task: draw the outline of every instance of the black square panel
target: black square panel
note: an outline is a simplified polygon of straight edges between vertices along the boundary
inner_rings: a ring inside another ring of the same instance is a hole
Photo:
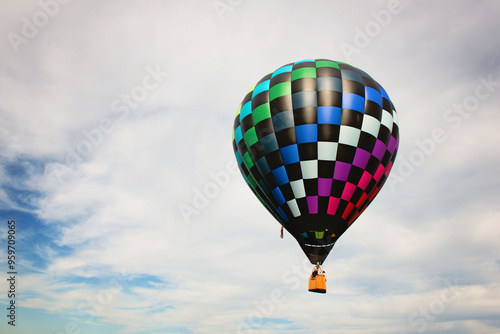
[[[351,93],[356,94],[363,97],[365,96],[365,90],[364,85],[358,82],[350,80],[342,80],[342,85],[343,93]]]
[[[361,131],[360,136],[358,143],[358,147],[363,149],[369,152],[372,152],[376,142],[376,138],[367,132]]]
[[[268,118],[261,121],[255,125],[255,128],[257,135],[258,138],[261,139],[270,134],[275,132],[272,120],[271,118]]]
[[[377,138],[378,139],[382,141],[383,143],[387,145],[389,142],[391,136],[391,132],[386,126],[382,125],[381,124]]]
[[[280,131],[276,133],[276,136],[279,147],[281,148],[294,144],[296,144],[296,136],[295,129],[296,128],[292,127],[291,128],[287,128]]]
[[[330,67],[321,67],[317,68],[317,77],[332,77],[341,78],[341,72],[339,69]]]
[[[318,91],[317,94],[317,103],[318,107],[321,106],[332,106],[341,108],[342,106],[342,93],[340,92],[328,90],[323,90],[325,91]]]
[[[294,195],[290,183],[287,183],[279,187],[286,201],[290,201],[290,200],[294,199]]]
[[[291,85],[292,90],[292,94],[295,93],[303,91],[316,91],[317,87],[316,80],[316,78],[311,78],[307,77],[305,78],[297,79],[292,82]]]
[[[269,90],[266,90],[258,94],[252,99],[251,104],[252,111],[262,104],[270,102],[269,101]]]
[[[293,64],[292,70],[300,69],[301,68],[310,67],[315,68],[316,65],[315,62],[311,61],[312,62],[302,62]]]
[[[370,87],[380,92],[379,86],[377,82],[372,78],[368,76],[362,75],[363,81],[365,86]]]
[[[336,161],[337,160],[338,161],[345,162],[351,164],[352,164],[357,148],[349,145],[342,144],[338,144],[337,155]]]
[[[363,114],[357,111],[349,109],[342,109],[341,118],[341,125],[344,125],[353,127],[359,129],[361,129],[363,118]]]
[[[358,184],[364,172],[364,169],[362,169],[354,165],[352,165],[348,176],[347,182],[349,182],[356,185]]]
[[[318,141],[338,142],[339,138],[340,129],[340,125],[332,124],[318,124]]]
[[[283,72],[275,76],[270,79],[270,87],[283,82],[290,82],[291,80],[291,72]]]
[[[300,108],[293,111],[294,113],[295,126],[306,124],[317,124],[317,107],[307,107],[303,108]]]
[[[285,169],[288,176],[289,181],[294,181],[302,179],[302,173],[301,169],[300,162],[295,163],[286,165],[285,164]]]
[[[280,151],[278,150],[276,150],[266,155],[266,160],[271,170],[273,170],[281,166],[283,166],[283,162]]]
[[[380,121],[382,116],[382,107],[378,104],[370,100],[365,100],[365,108],[364,113],[365,115],[369,115],[375,118]]]
[[[341,181],[334,179],[333,178],[332,185],[331,195],[334,197],[340,198],[343,192],[345,185],[346,182],[345,181]]]
[[[293,110],[292,100],[292,96],[290,95],[286,95],[277,98],[271,101],[270,100],[270,105],[271,115],[273,116],[278,113],[285,111],[289,111]]]
[[[333,178],[335,161],[327,161],[319,160],[318,163],[318,177],[321,178]]]
[[[252,114],[248,114],[247,116],[240,121],[240,124],[243,136],[245,133],[245,132],[254,127],[253,118],[252,119]]]
[[[317,160],[318,158],[318,146],[317,142],[310,142],[312,143],[308,143],[298,144],[298,146],[299,156],[301,161],[310,160]]]
[[[308,196],[317,196],[318,194],[318,180],[316,179],[304,179],[304,183],[305,191]]]

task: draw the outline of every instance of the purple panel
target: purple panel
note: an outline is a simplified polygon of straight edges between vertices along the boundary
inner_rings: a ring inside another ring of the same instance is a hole
[[[379,161],[381,161],[384,155],[387,148],[386,147],[383,142],[377,139],[377,140],[372,153]]]
[[[307,200],[309,212],[311,214],[317,214],[318,212],[318,196],[307,196]]]
[[[396,139],[392,136],[391,136],[387,149],[391,154],[393,154],[396,147]]]
[[[371,155],[369,152],[359,148],[357,148],[353,163],[353,165],[354,165],[362,169],[365,169]]]
[[[343,181],[347,181],[351,166],[351,164],[338,161],[335,162],[334,176],[333,178],[337,180]]]
[[[330,196],[332,184],[333,179],[322,178],[318,178],[318,195],[321,196]]]

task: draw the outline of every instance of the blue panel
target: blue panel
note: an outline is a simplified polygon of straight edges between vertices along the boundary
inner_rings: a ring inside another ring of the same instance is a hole
[[[306,60],[301,60],[294,63],[295,64],[297,64],[307,62],[315,62],[315,59],[304,59]]]
[[[381,94],[383,98],[385,98],[390,101],[390,99],[386,91],[381,87],[380,88]]]
[[[277,186],[272,192],[279,205],[281,205],[285,203],[286,201],[280,189]]]
[[[284,222],[288,222],[289,220],[285,213],[284,212],[279,206],[277,209],[277,210],[280,215],[284,220]]]
[[[292,70],[293,65],[288,65],[280,68],[273,72],[272,77],[274,77],[282,73],[291,72]]]
[[[305,143],[313,142],[317,142],[318,139],[317,124],[306,124],[304,125],[300,125],[295,128],[296,132],[297,142],[298,144]]]
[[[304,91],[292,94],[292,104],[294,109],[296,109],[306,107],[316,107],[317,105],[317,92],[315,91]]]
[[[294,126],[294,119],[293,112],[291,111],[284,111],[272,116],[273,127],[274,125],[274,131],[277,132],[284,129],[289,128]]]
[[[252,111],[251,106],[251,100],[244,105],[242,107],[240,111],[240,121],[250,114],[251,114]]]
[[[270,80],[265,80],[267,81],[262,82],[255,87],[253,92],[252,97],[253,98],[258,94],[264,91],[270,90],[269,89]]]
[[[280,148],[281,155],[284,163],[286,165],[295,163],[300,161],[299,156],[297,144],[293,144],[282,148]]]
[[[284,184],[289,183],[288,177],[284,166],[282,166],[272,171],[272,173],[279,187],[280,186]]]
[[[257,167],[262,176],[266,175],[271,172],[270,168],[266,160],[265,155],[258,160],[256,162]]]
[[[364,85],[364,82],[362,77],[360,74],[350,70],[341,70],[341,74],[342,80],[349,80],[358,82]]]
[[[366,100],[369,100],[374,102],[382,106],[382,98],[381,93],[380,93],[376,90],[370,87],[366,86],[365,89],[365,96]]]
[[[241,165],[243,161],[241,155],[239,151],[236,151],[235,154],[237,160],[238,166],[242,166]]]
[[[348,93],[343,93],[342,98],[342,108],[355,110],[361,113],[364,113],[365,105],[365,99],[362,97],[356,94]]]
[[[320,91],[325,91],[323,90],[329,91],[333,91],[342,92],[342,82],[340,78],[332,77],[321,77],[317,78],[317,90]]]
[[[329,106],[320,106],[322,107],[318,107],[318,124],[333,124],[340,125],[341,121],[341,108]]]
[[[263,150],[266,155],[279,149],[279,147],[274,133],[272,133],[260,139],[259,142],[260,143]]]
[[[237,145],[243,138],[242,129],[241,131],[241,126],[238,126],[235,130],[234,134],[235,136],[235,141]]]

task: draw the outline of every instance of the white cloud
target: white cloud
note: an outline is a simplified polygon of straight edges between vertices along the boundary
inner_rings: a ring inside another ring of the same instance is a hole
[[[323,330],[330,327],[339,333],[396,333],[417,331],[424,324],[419,310],[429,308],[447,286],[446,280],[457,280],[461,294],[425,324],[427,331],[463,333],[495,332],[499,295],[498,228],[496,155],[499,137],[496,131],[499,92],[495,91],[455,128],[442,117],[447,109],[474,93],[480,77],[500,79],[496,53],[496,3],[484,1],[472,8],[467,2],[425,4],[404,2],[404,9],[350,61],[368,72],[386,88],[399,111],[402,139],[395,175],[399,165],[420,147],[414,142],[430,138],[433,128],[442,127],[447,137],[404,181],[386,187],[358,221],[342,237],[324,265],[328,273],[328,295],[320,296],[306,292],[308,269],[299,245],[287,234],[279,240],[279,226],[255,198],[239,175],[231,175],[215,197],[185,221],[179,205],[193,206],[196,193],[215,181],[212,173],[229,173],[227,163],[234,160],[230,143],[231,129],[237,106],[249,88],[266,73],[283,64],[303,58],[326,58],[346,60],[339,47],[342,42],[352,43],[358,27],[363,29],[373,14],[387,7],[387,1],[371,2],[369,6],[344,2],[242,2],[220,19],[211,1],[177,4],[154,1],[139,6],[134,2],[71,2],[59,8],[59,13],[15,54],[7,38],[1,41],[0,124],[2,154],[0,203],[6,208],[31,211],[44,222],[36,228],[53,231],[50,242],[34,245],[33,252],[47,261],[43,270],[26,258],[23,286],[26,305],[82,322],[92,310],[97,314],[92,323],[125,325],[124,333],[151,331],[211,333],[232,332],[251,320],[261,332]],[[147,68],[158,68],[170,74],[121,120],[112,103],[143,83]],[[1,31],[21,33],[23,16],[31,18],[40,8],[39,3],[1,5]],[[13,199],[11,191],[38,191],[37,196]],[[91,309],[87,299],[105,298],[106,292],[112,299]],[[101,120],[109,118],[111,129],[106,133],[99,128]],[[115,277],[123,279],[121,289],[109,288]],[[270,302],[274,290],[283,295],[279,302]],[[12,174],[12,165],[25,171],[18,176]],[[72,249],[62,255],[58,247]]]

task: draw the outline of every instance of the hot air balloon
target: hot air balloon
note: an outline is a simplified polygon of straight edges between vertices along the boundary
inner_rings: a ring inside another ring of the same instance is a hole
[[[385,183],[396,157],[399,141],[398,115],[387,93],[373,78],[363,71],[346,63],[324,59],[307,59],[285,65],[266,75],[246,94],[237,111],[233,131],[233,147],[240,170],[249,187],[274,218],[295,238],[310,261],[315,267],[310,279],[310,291],[327,292],[323,282],[316,286],[313,280],[324,276],[320,268],[338,239],[369,205]]]

